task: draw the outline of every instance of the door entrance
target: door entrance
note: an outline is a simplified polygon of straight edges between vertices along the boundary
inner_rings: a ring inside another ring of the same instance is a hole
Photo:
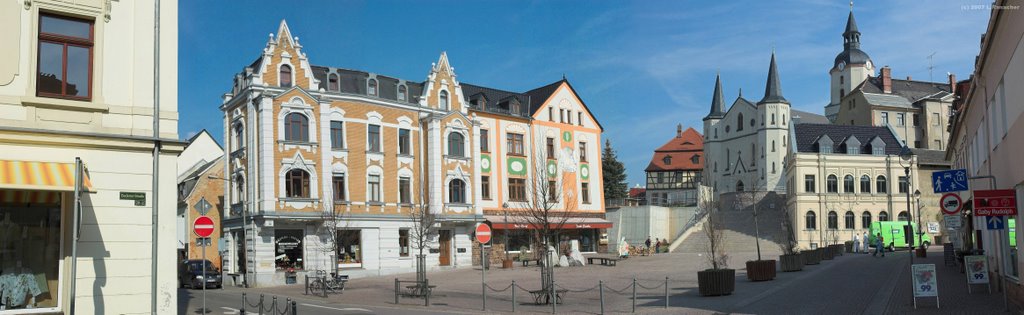
[[[439,266],[451,266],[451,230],[439,230]]]

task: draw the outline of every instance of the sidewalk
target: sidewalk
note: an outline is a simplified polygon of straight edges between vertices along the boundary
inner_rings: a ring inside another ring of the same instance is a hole
[[[941,248],[934,247],[928,253],[928,258],[914,258],[914,263],[935,264],[939,289],[939,302],[938,309],[934,298],[917,298],[917,309],[915,309],[912,298],[913,293],[910,268],[904,255],[904,265],[900,270],[899,276],[885,310],[885,314],[996,314],[1019,313],[1020,309],[1012,303],[1008,303],[1009,311],[1004,307],[1003,293],[998,290],[999,283],[995,283],[998,279],[992,278],[992,294],[984,285],[976,285],[972,286],[973,293],[968,293],[965,274],[959,272],[955,266],[945,266]]]

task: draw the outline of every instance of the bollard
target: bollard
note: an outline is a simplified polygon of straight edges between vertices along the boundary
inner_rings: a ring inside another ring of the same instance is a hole
[[[297,315],[297,305],[296,301],[292,301],[291,304],[291,314],[293,315]]]
[[[395,278],[395,303],[396,305],[399,304],[399,286],[400,286],[398,278]]]
[[[243,291],[242,296],[242,303],[240,309],[240,315],[244,315],[245,314],[246,302],[246,295]]]
[[[429,286],[429,279],[425,279],[423,285],[424,285],[425,299],[424,306],[430,306],[430,296],[432,295],[432,291]]]
[[[305,295],[309,295],[309,278],[307,273],[305,276],[304,274],[305,284]]]
[[[669,279],[666,275],[665,280],[665,308],[668,309],[669,307],[669,288],[668,281],[669,283]]]
[[[259,308],[258,314],[261,315],[263,314],[264,304],[264,294],[261,293],[260,295]]]
[[[635,313],[636,309],[636,278],[635,275],[633,279],[632,290],[632,313]]]
[[[600,314],[603,315],[605,314],[604,298],[603,289],[603,280],[599,280],[599,288],[600,308]]]
[[[552,304],[552,314],[557,314],[557,308],[558,298],[556,286],[554,280],[552,280],[551,290]]]
[[[277,298],[277,296],[273,296],[272,299],[271,309],[275,312],[276,312]]]
[[[511,285],[512,293],[512,312],[515,313],[516,311],[516,287],[515,280],[512,280],[512,287]]]

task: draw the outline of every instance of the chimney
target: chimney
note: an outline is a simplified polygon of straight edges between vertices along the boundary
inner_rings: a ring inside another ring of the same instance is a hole
[[[948,82],[950,90],[950,93],[955,94],[956,94],[957,87],[957,83],[956,79],[955,74],[951,73],[948,73]]]
[[[682,133],[682,129],[681,124],[677,124],[677,138],[681,137]]]
[[[892,93],[892,89],[891,68],[888,66],[884,66],[880,71],[881,75],[883,90],[884,93],[888,94]]]

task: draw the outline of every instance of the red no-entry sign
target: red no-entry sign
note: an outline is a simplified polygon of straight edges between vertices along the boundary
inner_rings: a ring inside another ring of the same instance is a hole
[[[213,234],[214,230],[214,223],[212,219],[206,216],[200,216],[194,220],[193,226],[194,232],[197,236],[202,237],[208,237]]]
[[[486,224],[481,223],[477,225],[475,232],[477,241],[483,244],[488,243],[491,239],[491,234],[492,232],[490,227]]]

